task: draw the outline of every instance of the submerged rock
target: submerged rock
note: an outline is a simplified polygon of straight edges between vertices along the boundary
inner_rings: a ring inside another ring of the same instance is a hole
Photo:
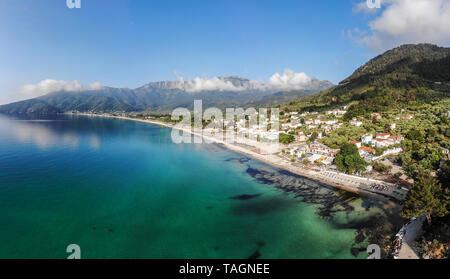
[[[256,198],[262,195],[260,194],[252,194],[254,195],[248,194],[242,194],[244,195],[233,196],[235,197],[230,197],[230,199],[239,200],[248,200]]]
[[[361,197],[353,193],[338,190],[330,186],[289,172],[284,170],[274,169],[273,171],[267,170],[259,170],[248,165],[247,173],[259,182],[263,184],[271,185],[288,193],[292,194],[302,202],[318,205],[317,215],[328,220],[336,229],[355,229],[356,233],[354,243],[355,244],[366,242],[379,244],[382,249],[382,257],[386,255],[384,251],[388,242],[390,235],[395,234],[394,225],[397,221],[399,207],[394,204],[387,205],[385,201],[374,200],[369,197]],[[355,212],[354,202],[361,198],[362,200],[361,205],[363,212],[368,212],[372,206],[383,210],[379,213],[360,218],[352,218],[344,224],[337,220],[338,213],[349,215]],[[354,248],[350,251],[355,257],[366,248]]]
[[[251,260],[252,259],[258,259],[261,255],[258,249],[257,251],[256,251],[249,257],[247,258]]]

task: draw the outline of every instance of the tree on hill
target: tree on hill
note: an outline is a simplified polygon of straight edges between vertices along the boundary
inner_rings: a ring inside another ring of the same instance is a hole
[[[441,167],[437,173],[438,174],[438,178],[444,189],[449,189],[450,191],[450,161],[446,161]]]
[[[295,139],[296,138],[292,135],[283,133],[280,133],[279,136],[279,142],[283,144],[288,144],[292,143]]]
[[[431,216],[439,217],[443,217],[448,214],[447,208],[448,204],[448,193],[444,193],[440,184],[436,182],[428,171],[420,170],[417,176],[417,180],[415,181],[414,186],[409,192],[402,211],[401,216],[407,218],[416,217],[425,214],[429,222],[431,221]]]
[[[352,174],[357,171],[363,171],[367,168],[367,164],[362,157],[361,157],[355,144],[350,143],[346,143],[340,147],[340,151],[335,158],[335,162],[339,170],[345,172]]]
[[[309,142],[314,142],[318,137],[318,133],[317,132],[313,132],[311,135],[310,139],[309,137]]]

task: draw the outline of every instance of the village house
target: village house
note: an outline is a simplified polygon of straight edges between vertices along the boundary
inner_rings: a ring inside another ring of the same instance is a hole
[[[373,135],[371,134],[365,134],[367,135],[363,135],[361,139],[362,143],[367,144],[371,144],[371,143],[373,139]]]
[[[396,129],[396,123],[388,123],[387,126],[388,126],[390,130],[392,130]]]
[[[290,123],[283,123],[281,126],[283,130],[286,130],[290,128]]]
[[[289,127],[293,129],[295,129],[302,126],[300,123],[290,123]]]
[[[332,114],[337,116],[338,115],[343,115],[348,112],[345,110],[341,110],[335,109],[337,110],[327,111],[326,113],[327,115],[331,115]]]
[[[404,139],[404,136],[400,135],[392,135],[387,138],[395,144],[401,143]]]
[[[449,155],[450,153],[450,151],[448,149],[441,147],[439,147],[439,150],[445,155]]]
[[[333,130],[336,130],[340,128],[343,124],[344,123],[336,123],[338,124],[334,124],[332,127]]]
[[[305,121],[306,126],[307,125],[312,124],[315,122],[311,119],[309,119]]]
[[[296,138],[296,141],[300,142],[304,142],[308,140],[308,137],[306,135],[305,136],[303,132],[302,132],[298,133],[298,134]]]
[[[375,154],[376,150],[372,148],[364,146],[363,146],[359,148],[359,152],[360,156],[365,157],[370,156]]]
[[[322,126],[323,130],[327,133],[331,132],[332,131],[332,127],[328,125],[324,125],[326,126]]]
[[[350,120],[350,124],[354,126],[360,127],[363,123],[361,121],[355,120]]]
[[[388,139],[390,136],[390,134],[386,133],[381,133],[376,135],[376,139]]]
[[[371,145],[377,148],[382,148],[387,146],[390,145],[390,141],[386,139],[378,138],[374,138],[376,139],[373,139],[371,144],[373,144]]]
[[[412,115],[408,115],[407,114],[406,119],[410,120],[414,118],[414,116]]]
[[[332,125],[338,123],[338,120],[336,119],[332,119],[334,120],[326,120],[321,122],[324,123],[328,125]]]
[[[313,142],[315,143],[311,143],[310,150],[310,152],[314,153],[333,157],[337,155],[337,153],[341,150],[337,149],[332,149],[323,144],[318,142]]]
[[[316,131],[312,133],[316,133],[317,134],[317,138],[320,139],[321,139],[323,135],[322,132],[323,131]]]

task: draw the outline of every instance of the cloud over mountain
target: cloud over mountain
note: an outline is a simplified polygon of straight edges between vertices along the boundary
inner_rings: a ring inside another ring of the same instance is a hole
[[[303,72],[301,73],[296,73],[290,69],[286,69],[283,74],[275,73],[269,80],[268,86],[272,89],[279,91],[284,91],[299,90],[306,89],[310,86],[312,82],[312,78]]]
[[[241,79],[236,77],[231,76],[225,78],[221,77],[203,78],[197,77],[191,80],[187,80],[177,74],[178,80],[178,88],[188,92],[195,93],[205,91],[230,91],[234,92],[254,90],[267,91],[282,91],[305,90],[310,89],[311,86],[314,79],[303,72],[297,73],[287,68],[282,74],[278,73],[273,74],[269,79],[268,83],[258,81]]]
[[[185,81],[183,77],[179,77],[179,89],[182,89],[188,92],[193,92],[193,93],[205,91],[243,91],[249,89],[244,86],[234,85],[232,82],[223,78],[216,77],[208,78],[203,78],[197,77],[192,80]]]
[[[88,86],[83,86],[80,82],[76,80],[72,81],[66,81],[50,79],[46,79],[36,84],[31,84],[25,85],[19,88],[18,93],[26,97],[37,97],[45,95],[50,93],[62,91],[69,92],[78,92],[84,90],[98,90],[102,88],[102,86],[100,83],[96,82]]]

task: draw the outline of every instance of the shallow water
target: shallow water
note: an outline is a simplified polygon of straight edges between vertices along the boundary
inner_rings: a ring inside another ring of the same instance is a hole
[[[355,253],[355,247],[365,247],[368,239],[355,241],[355,237],[364,229],[366,233],[381,222],[391,229],[391,219],[385,215],[396,208],[387,210],[386,204],[339,192],[303,178],[294,176],[216,145],[177,145],[171,142],[170,129],[144,123],[116,119],[64,116],[39,121],[0,116],[0,258],[67,258],[66,247],[72,243],[80,245],[83,258],[247,258],[251,257],[270,258],[341,258],[368,257],[366,252]]]

